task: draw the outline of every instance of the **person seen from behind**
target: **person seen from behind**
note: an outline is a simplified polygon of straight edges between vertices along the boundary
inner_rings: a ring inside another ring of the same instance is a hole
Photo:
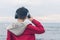
[[[15,19],[17,19],[17,22],[13,23],[7,27],[7,36],[6,40],[36,40],[35,35],[36,34],[41,34],[45,32],[45,30],[42,24],[31,16],[29,13],[29,10],[27,8],[23,7],[19,8],[16,10]],[[26,19],[30,20],[34,25],[33,25],[30,23],[26,23],[25,21]]]

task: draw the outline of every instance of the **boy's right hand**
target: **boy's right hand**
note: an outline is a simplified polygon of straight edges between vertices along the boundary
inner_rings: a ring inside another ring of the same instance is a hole
[[[30,21],[34,20],[33,19],[33,16],[32,18],[30,14],[27,16]]]
[[[33,19],[33,17],[29,18],[30,21],[34,20]]]

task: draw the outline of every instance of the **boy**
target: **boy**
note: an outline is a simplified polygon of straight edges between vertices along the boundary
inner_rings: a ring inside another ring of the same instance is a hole
[[[35,40],[35,34],[41,34],[45,32],[44,28],[39,21],[35,20],[34,18],[30,16],[31,15],[27,13],[29,13],[28,9],[27,9],[23,7],[20,8],[16,10],[15,19],[17,19],[17,21],[18,22],[14,23],[8,27],[7,28],[7,40]],[[29,24],[25,22],[25,18],[26,20],[27,18],[35,25],[34,27],[30,22]]]

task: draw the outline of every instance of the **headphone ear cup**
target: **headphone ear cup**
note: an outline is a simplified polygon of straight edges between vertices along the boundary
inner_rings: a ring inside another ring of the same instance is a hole
[[[18,15],[15,15],[15,19],[19,18],[18,17]]]
[[[30,14],[29,13],[28,18],[31,18]]]

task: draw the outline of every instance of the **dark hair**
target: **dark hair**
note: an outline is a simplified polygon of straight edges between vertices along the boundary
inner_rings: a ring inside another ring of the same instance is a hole
[[[27,11],[29,10],[24,7],[20,7],[22,8],[19,8],[16,10],[15,19],[21,18],[19,19],[25,19],[25,18],[27,15],[29,11]]]

